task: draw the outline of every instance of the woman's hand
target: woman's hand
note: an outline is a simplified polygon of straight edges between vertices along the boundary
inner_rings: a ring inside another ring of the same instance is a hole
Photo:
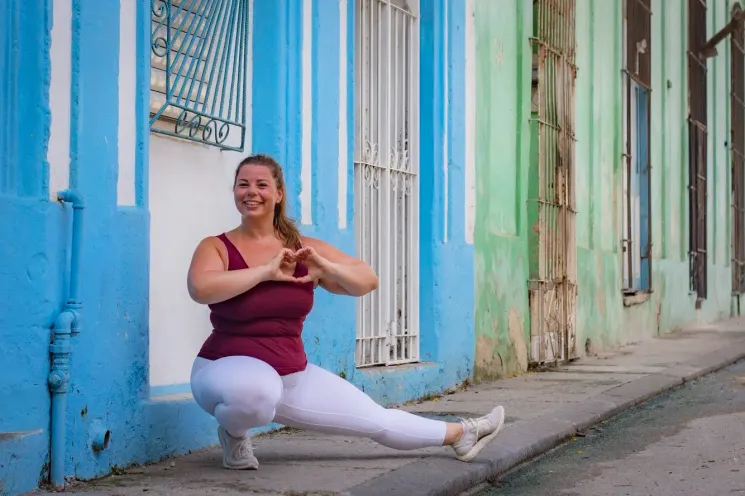
[[[222,241],[214,237],[209,237],[202,240],[194,253],[187,277],[187,288],[192,299],[198,303],[210,305],[222,302],[244,293],[262,282],[271,280],[286,281],[297,281],[292,275],[286,275],[283,270],[293,270],[294,254],[291,250],[282,250],[271,260],[267,264],[249,268],[234,270],[228,270],[228,256],[226,247]]]
[[[347,255],[331,245],[320,240],[308,237],[303,237],[304,248],[295,253],[298,261],[302,260],[308,268],[308,275],[297,280],[301,282],[308,282],[313,281],[331,293],[354,296],[362,296],[378,288],[378,279],[371,267],[362,261]]]
[[[316,283],[324,277],[328,276],[332,269],[333,264],[328,260],[320,255],[312,246],[306,246],[295,252],[294,257],[297,262],[303,262],[306,266],[309,272],[306,276],[296,279],[299,283],[315,282]]]
[[[284,248],[270,261],[264,266],[266,270],[266,280],[271,281],[298,282],[298,279],[293,276],[294,269],[293,264],[296,260],[297,254],[290,249]],[[285,270],[290,271],[290,275],[285,274]]]

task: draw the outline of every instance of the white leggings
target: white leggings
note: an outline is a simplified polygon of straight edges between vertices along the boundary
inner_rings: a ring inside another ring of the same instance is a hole
[[[252,428],[268,424],[272,421],[286,426],[325,433],[369,438],[387,447],[402,450],[408,450],[443,445],[447,423],[421,417],[404,411],[384,408],[350,383],[336,375],[311,364],[302,372],[281,376],[268,364],[258,359],[241,356],[230,356],[213,361],[197,357],[194,363],[191,376],[191,387],[195,401],[234,437],[242,437]]]

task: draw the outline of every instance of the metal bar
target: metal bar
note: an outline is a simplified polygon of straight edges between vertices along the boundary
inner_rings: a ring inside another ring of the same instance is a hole
[[[643,81],[635,74],[631,72],[624,68],[621,72],[638,85],[642,87],[651,93],[653,89],[650,84],[648,84]]]
[[[745,11],[738,11],[727,24],[710,38],[700,49],[699,53],[702,58],[710,58],[717,55],[717,51],[715,47],[723,40],[733,32],[735,31],[745,18]]]
[[[745,146],[745,52],[743,48],[745,31],[741,22],[737,22],[730,36],[731,52],[731,140],[732,157],[731,162],[731,204],[732,208],[731,221],[731,236],[732,252],[731,257],[732,293],[742,293],[745,289],[745,217],[745,178],[743,174]],[[745,14],[737,3],[733,10],[733,19]]]
[[[218,93],[217,89],[224,80],[224,69],[227,59],[228,47],[232,40],[232,29],[227,40],[224,34],[228,30],[228,26],[233,23],[233,13],[232,9],[227,9],[230,13],[230,17],[224,16],[221,19],[221,26],[218,47],[215,53],[215,57],[212,59],[212,63],[210,77],[210,85],[213,85],[213,76],[217,67],[219,67],[217,74],[217,79],[212,87],[213,91],[213,96],[211,110],[213,113],[217,102],[217,97]]]
[[[152,71],[150,124],[152,131],[212,145],[222,149],[242,150],[245,142],[246,130],[246,90],[250,0],[151,0],[151,52],[151,67]],[[237,142],[226,143],[232,129],[240,133]],[[205,78],[208,70],[212,73],[209,78]],[[214,85],[215,71],[218,83]],[[219,26],[221,36],[216,35]],[[208,100],[213,101],[210,109]],[[159,101],[161,92],[164,97]]]
[[[173,81],[174,86],[178,86],[179,81],[186,61],[186,54],[191,54],[191,61],[187,70],[188,77],[191,79],[192,87],[195,79],[193,68],[197,59],[192,53],[192,49],[195,41],[200,37],[193,35],[188,36],[188,44],[184,42],[181,43],[172,64],[166,67],[167,76],[171,75],[175,65],[181,61]],[[181,30],[182,22],[176,27],[179,31],[174,42],[178,40],[179,33],[183,32],[183,38],[186,42],[187,34],[192,34],[190,33],[199,16],[195,13],[191,15],[189,26],[185,32]],[[192,97],[192,90],[191,86],[187,97],[182,98],[186,82],[182,82],[181,90],[176,100],[177,102],[183,99],[189,101]],[[174,95],[167,91],[167,99],[169,99]],[[195,2],[192,0],[189,10],[190,12]],[[199,100],[197,95],[193,100]],[[177,17],[181,14],[177,14]]]
[[[413,44],[415,17],[387,0],[357,0],[358,28],[356,32],[356,97],[356,154],[354,166],[359,188],[355,199],[356,237],[359,255],[381,274],[381,288],[364,298],[358,307],[357,352],[357,366],[392,365],[418,360],[418,348],[415,300],[417,285],[416,263],[412,263],[418,247],[411,240],[418,228],[416,205],[412,186],[416,184],[415,153],[412,146],[414,96],[412,91],[418,84],[418,62]]]

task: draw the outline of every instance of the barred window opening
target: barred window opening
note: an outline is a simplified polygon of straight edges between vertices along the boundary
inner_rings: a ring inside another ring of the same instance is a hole
[[[151,72],[150,121],[151,131],[202,143],[224,149],[242,151],[245,143],[247,108],[248,65],[251,0],[151,0]]]
[[[531,168],[528,202],[528,224],[537,227],[536,236],[530,236],[530,250],[537,255],[529,257],[529,297],[531,334],[530,361],[539,364],[571,360],[578,355],[576,332],[577,284],[575,126],[575,95],[577,71],[576,58],[576,2],[572,0],[536,0],[533,4],[533,36],[530,40],[534,59],[531,101],[531,126],[533,130],[535,146],[532,158],[536,166]]]
[[[357,312],[356,366],[388,365],[419,361],[418,287],[419,245],[419,150],[417,141],[419,80],[419,40],[418,2],[402,0],[355,0],[356,11],[355,42],[355,138],[354,167],[355,221],[357,254],[380,274],[380,288],[358,300]]]
[[[623,266],[623,289],[626,294],[651,290],[651,243],[650,158],[651,61],[651,0],[626,0],[624,21],[625,55],[624,86],[624,143],[625,166],[623,170],[623,223],[622,244]]]
[[[741,21],[731,35],[731,136],[732,220],[732,291],[736,293],[745,293],[745,28]],[[732,12],[733,16],[741,12],[740,4],[735,4]]]
[[[706,299],[707,295],[707,131],[707,70],[706,59],[701,56],[700,51],[706,42],[706,27],[707,11],[706,0],[688,0],[688,49],[689,115],[688,119],[689,135],[689,259],[690,287],[696,294],[698,299]]]

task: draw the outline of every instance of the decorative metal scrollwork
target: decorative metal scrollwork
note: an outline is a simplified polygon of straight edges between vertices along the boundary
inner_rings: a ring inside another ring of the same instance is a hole
[[[245,143],[248,73],[249,0],[151,0],[151,71],[158,72],[151,82],[151,111],[150,126],[152,131],[203,143],[225,149],[242,151]]]

